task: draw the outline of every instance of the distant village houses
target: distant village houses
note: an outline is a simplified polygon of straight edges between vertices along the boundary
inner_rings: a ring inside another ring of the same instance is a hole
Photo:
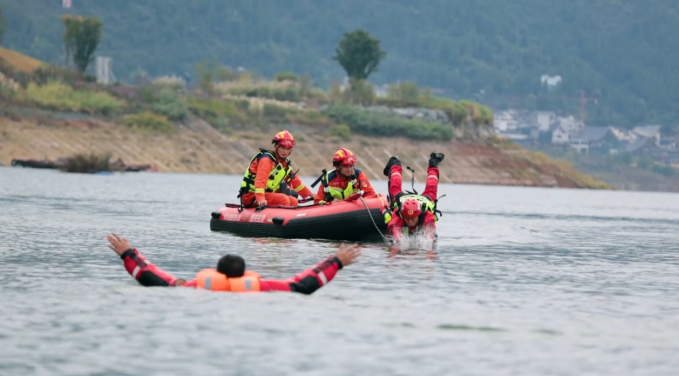
[[[658,125],[642,125],[629,130],[614,126],[599,127],[595,126],[586,126],[584,122],[571,116],[563,117],[557,116],[554,112],[518,110],[496,111],[494,123],[495,130],[500,137],[510,139],[527,147],[552,146],[585,154],[598,155],[616,155],[626,153],[639,157],[645,156],[665,165],[679,166],[679,132],[671,136],[662,134],[662,127]]]

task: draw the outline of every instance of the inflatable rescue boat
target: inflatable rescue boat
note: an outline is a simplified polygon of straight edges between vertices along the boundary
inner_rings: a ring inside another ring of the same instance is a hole
[[[247,237],[265,237],[342,240],[353,241],[382,241],[382,234],[386,234],[387,227],[381,213],[387,204],[387,200],[384,196],[375,198],[360,198],[354,201],[335,201],[327,205],[314,205],[294,207],[280,207],[246,208],[236,204],[228,204],[212,213],[210,227],[212,231],[224,231]]]

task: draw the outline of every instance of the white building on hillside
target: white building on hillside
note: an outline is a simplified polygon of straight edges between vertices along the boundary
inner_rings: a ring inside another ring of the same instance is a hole
[[[557,119],[556,114],[553,112],[542,111],[538,111],[531,114],[531,119],[535,126],[539,132],[548,132],[551,126]]]
[[[633,133],[639,136],[651,139],[653,139],[656,146],[660,146],[660,135],[661,125],[646,125],[644,126],[638,126],[632,129]]]
[[[582,132],[585,128],[584,123],[580,121],[573,118],[573,116],[566,117],[568,118],[558,117],[555,123],[557,125],[552,134],[552,143],[557,145],[570,143],[571,139]]]
[[[502,111],[494,116],[494,127],[497,131],[502,132],[509,132],[514,131],[518,128],[518,123],[515,117],[511,112],[507,111]]]
[[[562,126],[560,125],[555,128],[555,129],[552,134],[552,144],[558,145],[562,145],[570,143],[570,136],[569,132]]]

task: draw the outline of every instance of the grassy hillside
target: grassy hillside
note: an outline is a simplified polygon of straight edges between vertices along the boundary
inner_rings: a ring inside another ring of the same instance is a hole
[[[45,63],[38,60],[15,51],[0,47],[0,60],[4,60],[13,69],[21,72],[28,73],[32,73],[37,69],[41,67],[45,66]]]
[[[598,99],[598,105],[588,104],[588,120],[595,123],[629,125],[645,122],[674,122],[679,114],[679,37],[679,3],[673,0],[634,2],[619,0],[488,0],[466,1],[432,0],[374,0],[366,1],[300,0],[292,2],[241,0],[222,2],[207,0],[115,0],[75,1],[70,13],[99,16],[104,22],[104,36],[100,52],[114,58],[114,70],[119,79],[129,80],[132,72],[142,68],[152,75],[174,74],[193,75],[194,63],[211,56],[232,67],[241,66],[258,71],[270,77],[278,71],[309,72],[317,82],[327,85],[334,78],[341,78],[343,73],[331,57],[338,41],[345,32],[361,26],[380,39],[389,56],[373,80],[379,83],[414,79],[419,85],[445,89],[450,96],[471,98],[498,105],[519,105],[535,108],[577,111],[579,92]],[[0,0],[10,24],[3,44],[50,62],[63,61],[59,16],[64,12],[58,0]],[[562,75],[563,83],[559,91],[548,95],[539,85],[542,74]]]

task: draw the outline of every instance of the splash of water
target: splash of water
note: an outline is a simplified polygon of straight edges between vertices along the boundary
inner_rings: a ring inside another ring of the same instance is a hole
[[[388,241],[393,245],[403,250],[432,250],[436,245],[437,236],[432,237],[429,233],[421,232],[413,235],[403,235],[395,237],[389,237]]]

